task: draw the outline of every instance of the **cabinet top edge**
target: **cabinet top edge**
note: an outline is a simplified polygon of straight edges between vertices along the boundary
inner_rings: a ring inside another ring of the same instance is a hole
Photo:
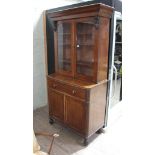
[[[51,11],[53,10],[46,10],[46,15],[47,15],[52,18],[53,16],[53,18],[55,17],[59,17],[65,15],[65,16],[73,14],[72,15],[74,14],[94,12],[98,12],[99,14],[100,10],[105,10],[108,14],[112,14],[112,13],[114,9],[114,7],[106,5],[107,4],[99,3],[95,3],[97,4],[92,4],[80,6],[73,7],[69,8],[71,7],[63,9],[61,9],[58,8],[58,10],[53,9],[55,10]]]

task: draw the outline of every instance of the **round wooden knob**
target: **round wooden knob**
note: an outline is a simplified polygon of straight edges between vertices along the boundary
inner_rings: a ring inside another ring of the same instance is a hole
[[[73,89],[72,94],[75,94],[77,92],[74,90]]]

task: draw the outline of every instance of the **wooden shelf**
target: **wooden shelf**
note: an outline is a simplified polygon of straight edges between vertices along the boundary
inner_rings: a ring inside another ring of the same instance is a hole
[[[92,67],[93,66],[93,62],[79,61],[77,61],[77,66],[88,67]],[[71,60],[69,59],[65,59],[61,61],[66,64],[71,64]]]
[[[69,59],[63,59],[62,62],[64,63],[71,64],[71,60]]]
[[[92,33],[79,33],[76,35],[92,35]]]
[[[93,62],[80,61],[77,61],[77,65],[84,67],[92,67],[93,66]]]

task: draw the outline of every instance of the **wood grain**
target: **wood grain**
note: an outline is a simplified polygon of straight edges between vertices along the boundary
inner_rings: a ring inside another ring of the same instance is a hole
[[[101,17],[100,20],[99,33],[99,37],[97,38],[101,38],[98,41],[98,66],[97,77],[97,81],[103,81],[101,80],[107,79],[108,65],[108,57],[109,41],[109,19]]]
[[[64,92],[72,96],[78,97],[83,99],[86,100],[86,91],[83,89],[79,88],[75,86],[72,86],[68,84],[66,84],[62,82],[56,81],[58,80],[48,79],[48,87],[53,89],[64,93]]]
[[[67,19],[65,17],[69,16],[69,19],[74,18],[75,18],[74,15],[77,15],[77,18],[81,18],[84,17],[79,15],[84,14],[85,14],[88,16],[86,17],[100,15],[100,16],[104,16],[108,17],[106,16],[110,17],[112,12],[113,8],[105,5],[103,4],[92,4],[94,5],[90,5],[74,8],[69,9],[56,12],[50,13],[49,12],[49,17],[51,18],[58,18],[56,19],[57,21],[59,16],[60,17],[62,18],[59,18],[59,20]],[[90,14],[92,13],[97,13],[95,14]]]
[[[74,98],[67,96],[66,97],[65,103],[66,113],[66,119],[65,123],[69,126],[80,132],[82,134],[86,133],[85,132],[85,128],[86,130],[85,125],[86,124],[85,119],[86,118],[85,115],[86,115],[85,108],[85,104],[82,102]]]
[[[62,121],[64,121],[64,95],[61,93],[56,92],[52,90],[53,91],[49,90],[49,106],[50,116],[53,116]]]

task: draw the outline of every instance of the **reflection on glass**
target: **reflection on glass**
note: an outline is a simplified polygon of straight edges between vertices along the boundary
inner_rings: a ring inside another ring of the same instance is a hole
[[[82,22],[84,23],[77,23],[77,46],[76,44],[77,52],[77,64],[76,62],[77,68],[77,73],[84,75],[91,76],[93,76],[93,71],[94,57],[93,53],[94,43],[94,37],[93,33],[94,29],[94,25],[91,23],[85,22],[87,23]]]
[[[62,23],[58,24],[58,66],[60,70],[69,71],[71,71],[71,24],[69,23]]]

